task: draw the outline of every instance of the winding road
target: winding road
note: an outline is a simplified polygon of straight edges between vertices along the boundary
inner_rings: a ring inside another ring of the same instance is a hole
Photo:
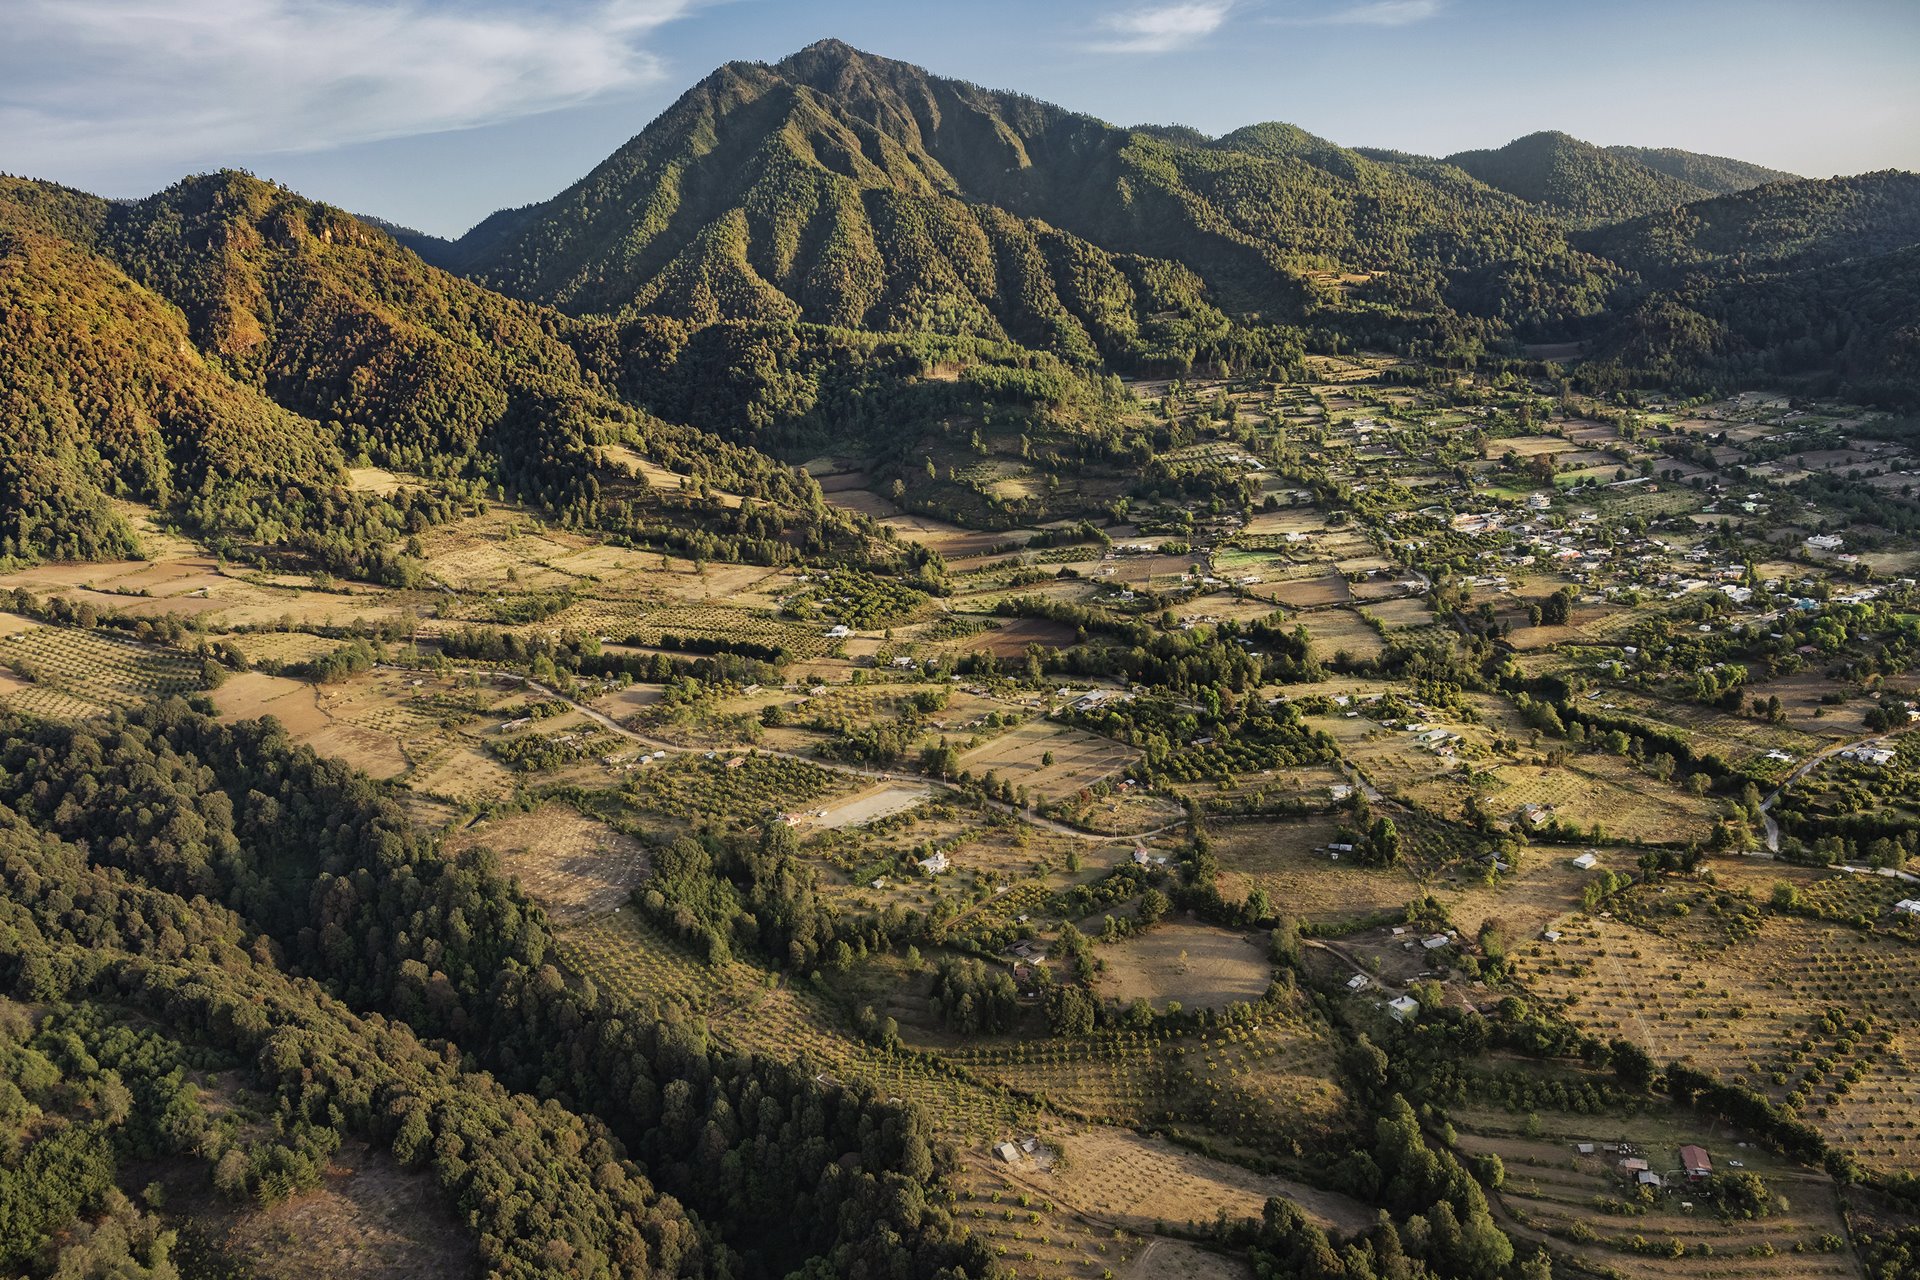
[[[1894,736],[1903,730],[1889,730],[1834,744],[1820,750],[1795,767],[1781,783],[1762,799],[1760,809],[1764,826],[1766,850],[1771,854],[1778,854],[1781,831],[1770,810],[1786,789],[1829,758],[1865,743]]]

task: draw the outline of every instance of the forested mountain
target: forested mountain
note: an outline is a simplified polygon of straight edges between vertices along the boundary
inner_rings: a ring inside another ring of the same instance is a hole
[[[476,1235],[487,1275],[529,1277],[987,1276],[992,1264],[925,1196],[936,1169],[923,1117],[858,1091],[825,1085],[788,1065],[711,1051],[697,1023],[656,1020],[559,973],[544,915],[482,857],[450,858],[364,776],[293,745],[271,720],[224,726],[178,702],[75,728],[7,716],[0,720],[0,971],[13,998],[0,1002],[6,1140],[32,1126],[29,1159],[10,1146],[0,1187],[0,1263],[11,1275],[43,1253],[61,1252],[61,1275],[166,1276],[171,1232],[111,1190],[118,1171],[202,1166],[226,1194],[266,1205],[318,1184],[342,1141],[360,1138],[427,1174]],[[129,1238],[84,1271],[71,1222],[104,1199]],[[264,1098],[275,1126],[236,1126],[207,1073]]]
[[[0,184],[0,378],[10,423],[0,455],[8,555],[125,551],[130,535],[107,499],[134,499],[167,510],[237,556],[283,547],[329,569],[401,581],[424,573],[390,544],[449,513],[444,500],[367,497],[346,487],[344,467],[355,458],[467,484],[475,500],[495,486],[524,495],[571,520],[707,553],[771,560],[834,548],[857,557],[898,554],[872,545],[874,530],[821,505],[814,484],[770,458],[640,412],[608,389],[620,362],[608,330],[496,294],[434,268],[367,223],[237,172],[193,178],[139,203],[119,204],[17,179]],[[699,483],[677,495],[621,485],[603,464],[601,446],[622,443]],[[704,485],[755,500],[731,509],[696,496]]]
[[[1448,156],[1445,161],[1487,184],[1575,222],[1589,225],[1616,221],[1710,196],[1715,190],[1672,173],[1672,169],[1649,166],[1633,156],[1593,146],[1563,133],[1548,131],[1522,137],[1498,149],[1467,151]]]
[[[1442,160],[1342,147],[1280,122],[1251,125],[1215,139],[1178,127],[1121,128],[1017,94],[986,90],[825,40],[776,64],[736,63],[720,68],[580,182],[545,203],[493,215],[456,243],[416,241],[423,254],[494,288],[576,314],[667,315],[695,331],[718,320],[971,336],[1133,371],[1258,366],[1285,343],[1277,329],[1458,359],[1521,341],[1562,341],[1606,334],[1715,248],[1710,226],[1695,245],[1684,228],[1733,216],[1706,202],[1744,189],[1745,221],[1727,237],[1782,260],[1839,250],[1791,231],[1823,205],[1860,206],[1887,234],[1852,247],[1880,253],[1914,242],[1903,219],[1913,193],[1890,181],[1877,193],[1798,181],[1756,165],[1669,149],[1602,148],[1553,132]]]
[[[1598,310],[1610,280],[1602,266],[1569,251],[1557,226],[1514,199],[1437,166],[1384,166],[1281,126],[1259,126],[1214,143],[1174,130],[1125,130],[1012,93],[991,92],[826,41],[772,66],[737,62],[715,72],[580,183],[544,204],[494,215],[458,242],[450,263],[497,289],[578,311],[654,310],[692,320],[801,318],[843,325],[1003,336],[1079,358],[1097,353],[1126,364],[1191,356],[1224,310],[1278,320],[1305,318],[1326,303],[1308,277],[1322,271],[1382,272],[1377,301],[1413,311],[1455,310],[1517,324]]]
[[[1614,145],[1606,148],[1607,153],[1630,160],[1714,194],[1729,194],[1774,182],[1798,180],[1798,175],[1730,158],[1691,152],[1674,148],[1656,148]]]
[[[1443,161],[1345,148],[1276,122],[1212,138],[1179,128],[1123,129],[1013,93],[989,91],[826,41],[773,65],[734,62],[715,72],[579,183],[544,204],[494,215],[454,244],[359,219],[235,172],[194,177],[145,200],[121,204],[26,179],[0,180],[0,386],[11,427],[0,450],[0,554],[123,554],[133,543],[120,499],[147,503],[207,534],[226,555],[292,554],[317,567],[404,582],[424,572],[400,547],[408,532],[448,515],[447,501],[353,493],[344,471],[356,459],[528,497],[567,519],[668,548],[773,562],[826,551],[899,567],[908,553],[820,501],[813,482],[762,452],[865,439],[888,477],[921,483],[921,436],[975,411],[1037,441],[1053,461],[1134,456],[1114,431],[1102,371],[1290,370],[1305,346],[1373,345],[1455,362],[1519,353],[1519,343],[1597,340],[1604,378],[1794,376],[1896,403],[1914,395],[1902,366],[1873,372],[1861,351],[1901,350],[1906,330],[1882,289],[1836,294],[1817,270],[1870,282],[1906,278],[1903,258],[1882,275],[1869,264],[1920,244],[1920,180],[1898,172],[1715,191],[1776,175],[1715,157],[1592,146],[1552,133]],[[688,479],[678,491],[650,487],[604,461],[617,443]],[[1807,332],[1740,313],[1774,315],[1811,290],[1829,319]]]

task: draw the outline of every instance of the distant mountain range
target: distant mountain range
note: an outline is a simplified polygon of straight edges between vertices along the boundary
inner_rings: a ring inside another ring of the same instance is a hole
[[[1305,347],[1381,346],[1437,361],[1524,360],[1526,343],[1583,343],[1572,377],[1600,391],[1646,380],[1693,388],[1759,382],[1912,406],[1920,394],[1920,178],[1896,171],[1814,182],[1717,156],[1592,145],[1552,132],[1441,159],[1344,148],[1283,123],[1257,124],[1214,139],[1180,128],[1121,128],[1014,93],[991,91],[825,41],[773,65],[734,62],[709,75],[588,175],[547,202],[495,214],[451,243],[331,209],[238,173],[195,177],[144,201],[110,202],[45,183],[7,178],[0,190],[0,554],[107,551],[125,543],[111,497],[170,503],[241,547],[297,537],[324,563],[405,576],[373,550],[403,513],[329,489],[352,458],[513,486],[578,519],[768,559],[826,547],[895,556],[764,452],[859,429],[904,457],[902,422],[936,422],[956,404],[1004,403],[1037,431],[1097,419],[1102,371],[1287,370]],[[632,441],[754,504],[724,511],[628,484],[603,464],[605,443]]]

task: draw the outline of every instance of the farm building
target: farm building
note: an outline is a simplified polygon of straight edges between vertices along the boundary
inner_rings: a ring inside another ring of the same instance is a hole
[[[1877,767],[1884,767],[1894,761],[1896,752],[1889,748],[1863,745],[1845,750],[1839,754],[1844,758]]]
[[[1709,1153],[1701,1146],[1689,1144],[1679,1148],[1680,1163],[1688,1179],[1701,1179],[1711,1176],[1713,1171]]]

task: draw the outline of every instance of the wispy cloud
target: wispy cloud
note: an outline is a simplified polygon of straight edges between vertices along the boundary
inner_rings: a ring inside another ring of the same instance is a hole
[[[1100,23],[1107,35],[1090,46],[1095,51],[1113,53],[1163,53],[1190,46],[1216,31],[1223,25],[1232,7],[1230,0],[1186,0],[1186,2],[1146,7],[1108,16]]]
[[[1437,15],[1443,9],[1443,0],[1370,0],[1370,2],[1314,13],[1278,17],[1275,21],[1295,25],[1360,25],[1384,27],[1402,26],[1424,21]]]
[[[207,162],[204,158],[329,149],[355,143],[477,126],[545,111],[658,81],[664,70],[642,42],[657,28],[689,11],[699,0],[563,0],[524,6],[369,0],[9,0],[6,38],[0,41],[0,169],[29,174]]]

